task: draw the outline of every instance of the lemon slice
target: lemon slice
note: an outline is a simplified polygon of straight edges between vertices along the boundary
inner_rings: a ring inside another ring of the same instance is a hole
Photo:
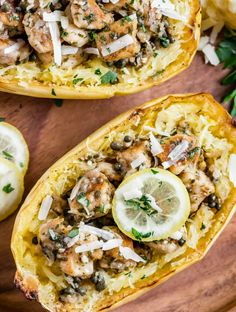
[[[190,212],[190,201],[188,193],[182,181],[176,176],[169,171],[157,168],[143,170],[131,175],[120,184],[115,193],[113,201],[112,210],[113,217],[117,225],[121,231],[134,240],[149,241],[164,239],[168,237],[173,233],[179,230],[185,224]]]
[[[23,176],[17,167],[11,162],[1,157],[0,160],[0,221],[4,219],[12,213],[18,206],[22,198],[23,193],[24,189],[23,182]]]
[[[24,174],[26,173],[28,167],[29,157],[29,153],[27,145],[25,140],[23,136],[19,130],[13,126],[7,123],[1,121],[0,126],[0,156],[10,161],[14,162],[21,172]]]

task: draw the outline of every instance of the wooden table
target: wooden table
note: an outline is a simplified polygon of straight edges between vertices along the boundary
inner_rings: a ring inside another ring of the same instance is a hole
[[[39,99],[0,93],[0,117],[5,117],[7,121],[18,127],[23,133],[28,143],[31,157],[30,167],[25,180],[26,195],[44,171],[66,152],[95,130],[114,117],[130,108],[153,98],[170,93],[199,92],[211,92],[219,101],[226,90],[220,84],[220,80],[225,74],[221,67],[215,68],[204,64],[201,55],[197,55],[191,67],[183,73],[163,85],[138,94],[125,97],[118,97],[111,100],[85,101],[64,101],[62,108],[56,107],[53,100]],[[235,216],[204,260],[179,274],[137,300],[118,309],[117,312],[145,312],[217,312],[236,311],[236,218]],[[27,301],[20,292],[14,288],[13,281],[15,267],[9,247],[12,228],[16,213],[0,224],[0,312],[39,312],[43,310],[38,303]]]

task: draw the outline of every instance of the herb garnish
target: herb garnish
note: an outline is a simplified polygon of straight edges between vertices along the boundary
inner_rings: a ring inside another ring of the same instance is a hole
[[[4,117],[0,117],[0,122],[4,122],[5,120],[5,118]]]
[[[56,96],[56,93],[54,88],[52,88],[51,93],[53,96]]]
[[[5,157],[6,158],[9,160],[12,160],[13,159],[13,155],[9,152],[5,150],[3,150],[2,153]]]
[[[134,228],[132,228],[132,233],[135,238],[140,241],[145,238],[150,238],[148,237],[153,236],[154,232],[153,231],[151,232],[144,233],[140,232]]]
[[[79,229],[78,228],[74,228],[76,229],[72,229],[68,234],[68,237],[72,238],[78,235],[79,233]]]
[[[85,204],[87,208],[90,204],[90,202],[86,197],[84,193],[80,193],[77,197],[77,199],[76,197],[78,203],[83,204],[81,205]]]
[[[54,241],[58,240],[58,235],[55,231],[54,233],[54,230],[50,228],[49,227],[48,232],[50,236],[50,238],[53,242]]]
[[[5,185],[2,189],[4,192],[8,194],[12,192],[14,189],[11,184],[10,182],[9,184]]]
[[[154,169],[151,169],[151,171],[154,175],[155,174],[159,173],[159,171]]]
[[[151,201],[145,194],[138,198],[138,199],[136,198],[128,200],[125,200],[125,204],[132,207],[137,210],[140,209],[141,209],[149,216],[153,215],[154,214],[159,213],[154,209],[153,209],[151,205]]]
[[[104,84],[114,84],[118,82],[118,78],[116,73],[112,71],[109,71],[101,77],[101,83]]]
[[[224,34],[224,38],[220,43],[218,48],[216,52],[222,64],[223,62],[224,64],[224,68],[229,68],[233,71],[229,74],[223,79],[222,84],[225,85],[231,85],[235,87],[236,87],[236,32],[228,30],[225,30]],[[234,88],[231,92],[224,97],[223,102],[224,103],[231,103],[232,101],[231,114],[233,117],[236,116],[236,88]]]
[[[191,150],[190,150],[188,154],[189,154],[189,158],[192,159],[193,159],[196,154],[200,151],[200,147],[196,147],[194,148]]]
[[[202,230],[206,229],[206,227],[204,223],[202,223],[200,230]]]

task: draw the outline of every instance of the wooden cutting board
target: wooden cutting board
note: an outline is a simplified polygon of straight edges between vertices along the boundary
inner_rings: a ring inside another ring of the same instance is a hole
[[[65,153],[90,134],[112,118],[134,106],[159,96],[172,93],[201,92],[211,92],[219,102],[222,96],[228,90],[220,85],[220,80],[227,73],[220,67],[215,68],[204,64],[201,56],[197,55],[191,67],[183,73],[159,87],[155,87],[142,93],[125,97],[118,97],[110,100],[84,101],[64,101],[62,108],[56,107],[53,100],[39,99],[0,93],[0,117],[5,117],[7,121],[18,127],[23,133],[28,143],[31,157],[30,166],[25,181],[25,196],[46,169]],[[118,309],[117,312],[207,312],[217,312],[236,311],[236,217],[234,217],[223,233],[204,260],[194,265],[140,298]],[[27,301],[21,293],[14,288],[13,281],[15,267],[9,247],[12,229],[16,213],[0,224],[0,312],[40,312],[44,311],[38,303]]]

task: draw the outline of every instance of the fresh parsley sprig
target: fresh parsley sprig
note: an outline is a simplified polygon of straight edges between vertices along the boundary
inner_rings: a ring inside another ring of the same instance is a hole
[[[236,31],[225,30],[224,34],[224,38],[220,43],[218,48],[216,51],[219,58],[222,64],[223,63],[224,64],[224,68],[228,68],[232,71],[223,79],[222,84],[225,85],[232,85],[234,88],[231,92],[224,97],[223,102],[224,103],[231,103],[232,101],[231,113],[232,117],[236,116]]]

